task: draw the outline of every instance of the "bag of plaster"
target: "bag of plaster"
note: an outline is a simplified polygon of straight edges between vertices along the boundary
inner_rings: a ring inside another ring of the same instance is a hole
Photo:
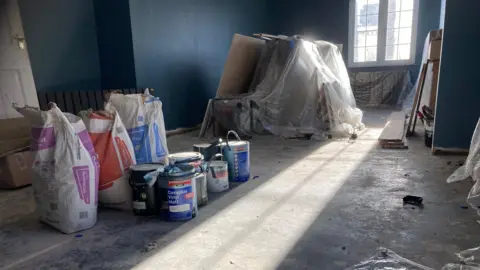
[[[32,169],[33,173],[32,182],[37,209],[40,220],[67,234],[90,228],[95,224],[97,217],[97,198],[99,167],[93,146],[85,126],[81,118],[69,113],[63,113],[54,103],[48,111],[42,111],[37,108],[29,107],[19,107],[14,104],[14,108],[32,124],[32,134],[31,148],[33,159]]]
[[[112,93],[105,108],[108,111],[115,109],[120,116],[127,130],[133,144],[136,158],[137,164],[154,163],[162,163],[166,160],[168,153],[164,120],[162,109],[162,103],[159,98],[151,95],[147,89],[144,94],[133,94],[125,95],[116,93]]]
[[[100,206],[124,210],[132,210],[132,190],[129,184],[129,179],[130,175],[129,168],[136,163],[134,149],[131,140],[123,123],[116,111],[102,111],[96,112],[90,111],[83,111],[79,113],[85,124],[93,144],[100,165],[99,188],[98,198]]]

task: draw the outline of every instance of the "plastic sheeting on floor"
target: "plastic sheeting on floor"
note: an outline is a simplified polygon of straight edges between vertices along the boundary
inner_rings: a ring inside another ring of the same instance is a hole
[[[446,265],[441,269],[444,270],[480,270],[480,247],[475,247],[477,248],[473,248],[462,251],[455,254],[457,258],[458,258],[460,262],[456,263],[450,263]]]
[[[402,70],[366,72],[350,72],[350,79],[354,96],[358,106],[373,107],[379,108],[386,107],[401,108],[404,101],[412,89],[410,73],[407,69]]]
[[[368,259],[358,264],[346,269],[349,270],[432,270],[434,269],[419,264],[409,260],[384,247],[379,247],[376,251],[374,255]],[[443,270],[480,270],[480,247],[477,247],[456,253],[456,256],[459,260],[459,262],[447,264],[440,269]]]
[[[478,206],[480,206],[480,145],[480,119],[478,120],[476,128],[472,137],[471,143],[468,156],[464,165],[458,168],[447,180],[448,183],[468,179],[470,176],[475,182],[467,197],[467,202],[471,205],[473,209],[478,209]],[[480,214],[480,210],[476,213]]]
[[[218,99],[214,101],[213,110],[213,116],[222,126],[231,128],[242,134],[262,133],[266,132],[283,137],[295,137],[307,135],[312,135],[319,138],[324,138],[329,135],[338,136],[347,136],[364,127],[362,120],[362,111],[357,108],[346,67],[338,48],[332,43],[321,41],[312,42],[296,37],[285,39],[277,39],[266,42],[255,71],[248,93],[240,96],[227,99]]]
[[[375,255],[364,261],[354,266],[347,269],[348,270],[373,270],[371,269],[380,270],[433,270],[433,269],[421,265],[402,257],[394,252],[386,248],[381,247],[376,250]]]

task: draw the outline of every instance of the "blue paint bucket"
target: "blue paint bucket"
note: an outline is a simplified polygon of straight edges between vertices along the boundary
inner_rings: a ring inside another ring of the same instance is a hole
[[[175,164],[189,164],[195,167],[196,171],[200,173],[201,172],[203,171],[202,167],[204,162],[204,158],[202,154],[197,152],[182,152],[180,153],[174,153],[169,155],[169,157],[170,163]]]
[[[162,201],[162,209],[168,220],[173,221],[177,221],[188,220],[192,218],[195,207],[194,201],[195,197],[195,189],[194,178],[196,171],[192,165],[184,164],[179,164],[177,165],[165,167],[165,171],[160,173],[157,179],[157,186],[159,190],[159,194]]]
[[[230,182],[245,182],[249,180],[250,176],[250,163],[249,142],[241,140],[237,133],[233,131],[229,131],[227,134],[227,138],[226,142],[223,147],[221,147],[224,157],[228,164],[228,177]],[[230,134],[234,134],[237,139],[236,141],[229,141],[228,138]]]
[[[195,195],[197,202],[197,206],[202,206],[207,204],[208,202],[207,183],[205,175],[206,174],[202,174],[204,170],[204,159],[202,154],[195,152],[184,152],[180,153],[169,154],[170,163],[174,164],[188,164],[194,166],[199,177],[195,177],[196,191]]]

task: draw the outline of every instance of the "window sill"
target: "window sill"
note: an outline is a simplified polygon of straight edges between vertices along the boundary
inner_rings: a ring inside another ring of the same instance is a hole
[[[375,62],[369,62],[355,63],[351,63],[351,61],[348,65],[349,68],[359,68],[378,67],[397,67],[413,65],[416,63],[412,60],[403,60],[405,61],[401,61]]]

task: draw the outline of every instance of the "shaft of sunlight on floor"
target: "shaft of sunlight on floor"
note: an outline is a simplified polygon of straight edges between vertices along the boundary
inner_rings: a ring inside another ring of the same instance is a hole
[[[271,269],[276,268],[317,217],[372,148],[376,146],[378,137],[382,129],[369,128],[362,131],[358,141],[336,140],[322,146],[304,158],[287,167],[279,174],[271,178],[264,184],[249,193],[201,224],[185,224],[160,240],[171,243],[138,265],[133,269],[150,269],[160,266],[167,268],[174,265],[176,269],[221,269],[230,268],[234,265],[247,269]],[[189,233],[182,235],[178,233],[183,226],[192,226]]]

